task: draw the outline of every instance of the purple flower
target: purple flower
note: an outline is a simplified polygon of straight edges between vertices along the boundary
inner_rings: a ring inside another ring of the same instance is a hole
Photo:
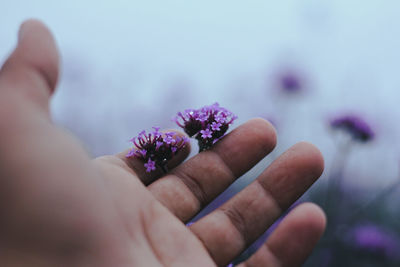
[[[146,133],[144,129],[143,131],[142,131],[138,134],[139,138],[143,137]]]
[[[165,133],[164,142],[167,142],[165,143],[170,144],[174,142],[175,141],[173,137],[174,137],[175,133],[173,132],[167,132],[169,133]]]
[[[147,163],[144,164],[145,169],[146,167],[146,172],[150,172],[155,170],[156,169],[155,164],[156,163],[149,158]]]
[[[203,139],[212,138],[212,132],[208,129],[204,130],[202,130],[200,131],[201,135],[201,136]]]
[[[280,81],[281,85],[281,87],[284,91],[292,93],[295,92],[299,91],[302,89],[302,85],[300,80],[299,77],[298,77],[292,73],[287,73],[282,76]]]
[[[209,114],[205,113],[208,111],[202,110],[203,113],[200,113],[197,119],[198,121],[199,119],[199,121],[204,123],[205,122],[209,119]]]
[[[164,143],[160,141],[156,141],[156,150],[158,150]]]
[[[397,255],[400,248],[400,240],[392,233],[391,233],[382,227],[372,224],[364,224],[356,227],[351,231],[349,236],[353,246],[355,249],[379,256],[387,257],[391,258],[395,257],[398,258]]]
[[[154,131],[153,133],[155,137],[157,137],[161,136],[161,135],[160,131],[159,133],[160,127],[151,127],[155,130]]]
[[[133,157],[138,158],[144,161],[144,167],[146,168],[146,172],[150,172],[156,170],[157,165],[165,172],[167,172],[167,164],[170,159],[186,146],[188,139],[179,137],[175,132],[161,133],[158,127],[153,127],[154,131],[150,133],[146,133],[145,131],[140,132],[138,136],[130,140],[134,144],[134,148],[131,149],[126,156],[128,159]]]
[[[222,124],[218,122],[213,122],[211,125],[212,130],[215,131],[220,131],[220,127]]]
[[[202,129],[203,125],[204,122],[201,122],[199,118],[200,115],[198,110],[185,110],[185,112],[183,113],[179,112],[175,118],[174,119],[177,125],[184,129],[187,134],[191,137],[195,135]]]
[[[133,149],[131,149],[126,156],[126,157],[130,157],[134,156],[136,151]]]
[[[200,152],[208,149],[224,136],[230,125],[238,118],[233,113],[215,103],[215,104],[203,107],[199,109],[189,109],[178,113],[174,120],[190,137],[195,137],[198,141]]]
[[[276,85],[279,90],[284,93],[289,94],[297,94],[305,90],[305,83],[303,75],[297,70],[295,70],[290,68],[285,70],[282,70],[276,74]]]
[[[340,129],[350,134],[354,140],[361,142],[367,142],[373,139],[374,137],[374,133],[368,124],[360,117],[353,115],[345,115],[336,118],[330,121],[330,126],[334,129]]]

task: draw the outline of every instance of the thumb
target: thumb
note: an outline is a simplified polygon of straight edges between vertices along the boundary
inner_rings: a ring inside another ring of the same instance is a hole
[[[49,98],[55,89],[59,72],[59,57],[56,45],[51,33],[45,25],[39,21],[31,19],[23,23],[20,28],[17,47],[5,63],[0,71],[0,98],[6,99],[9,97],[18,101],[29,101],[48,111],[48,106]]]

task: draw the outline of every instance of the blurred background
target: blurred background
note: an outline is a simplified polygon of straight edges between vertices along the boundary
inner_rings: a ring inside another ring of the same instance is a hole
[[[149,130],[153,126],[176,128],[171,119],[177,112],[189,108],[196,108],[218,102],[239,116],[236,126],[252,117],[262,117],[272,122],[277,127],[278,143],[276,150],[267,158],[225,192],[207,211],[213,209],[247,184],[275,158],[289,147],[299,141],[309,141],[318,146],[324,155],[327,169],[321,178],[301,201],[313,201],[321,205],[329,215],[328,231],[305,266],[399,266],[400,234],[400,213],[397,208],[400,194],[399,184],[400,134],[400,107],[398,103],[400,86],[399,63],[400,31],[399,2],[392,0],[319,1],[315,0],[293,1],[208,1],[194,2],[173,0],[169,1],[86,1],[14,0],[0,4],[0,61],[4,60],[16,44],[18,27],[23,20],[33,17],[43,20],[54,33],[62,56],[62,75],[52,105],[54,121],[79,137],[93,156],[117,152],[130,147],[129,139],[143,129]],[[247,258],[261,242],[257,243],[234,262]]]

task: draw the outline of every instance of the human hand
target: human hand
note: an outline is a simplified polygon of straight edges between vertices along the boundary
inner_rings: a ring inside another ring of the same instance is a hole
[[[186,228],[185,223],[198,213],[202,208],[269,153],[274,148],[276,141],[275,131],[269,123],[260,119],[251,120],[234,130],[212,148],[182,163],[189,153],[189,148],[180,152],[170,163],[170,172],[165,175],[155,172],[149,176],[138,159],[125,159],[126,152],[113,156],[106,156],[91,160],[79,143],[67,133],[52,124],[49,111],[49,99],[55,88],[58,74],[58,53],[51,35],[46,27],[38,21],[31,20],[22,24],[17,48],[6,62],[0,73],[0,266],[224,266],[234,259],[273,223],[321,174],[323,167],[323,160],[319,151],[308,143],[298,143],[272,163],[255,181],[218,209]],[[289,213],[258,252],[241,266],[298,266],[305,260],[325,228],[325,218],[323,212],[313,204],[302,204]]]

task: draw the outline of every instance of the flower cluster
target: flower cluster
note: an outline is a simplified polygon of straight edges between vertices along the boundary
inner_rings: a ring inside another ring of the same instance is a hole
[[[146,172],[150,172],[156,170],[157,165],[165,172],[167,172],[167,165],[168,161],[176,155],[179,151],[185,147],[188,142],[188,139],[184,137],[181,137],[174,132],[163,133],[159,131],[160,127],[153,127],[154,131],[147,133],[144,131],[140,132],[138,136],[131,139],[131,141],[134,145],[134,149],[133,147],[126,156],[128,158],[135,157],[141,159],[145,162],[144,167],[146,168]]]
[[[361,118],[357,116],[351,115],[345,115],[347,116],[342,116],[331,120],[330,124],[332,128],[337,129],[341,129],[347,132],[351,135],[354,140],[361,142],[367,142],[373,139],[374,137],[374,133],[368,124]]]
[[[227,131],[229,127],[237,118],[233,113],[215,103],[215,104],[209,106],[205,106],[199,109],[188,109],[183,112],[179,112],[173,120],[191,137],[193,137],[198,140],[199,148],[200,152],[211,148],[216,142],[222,138]]]

